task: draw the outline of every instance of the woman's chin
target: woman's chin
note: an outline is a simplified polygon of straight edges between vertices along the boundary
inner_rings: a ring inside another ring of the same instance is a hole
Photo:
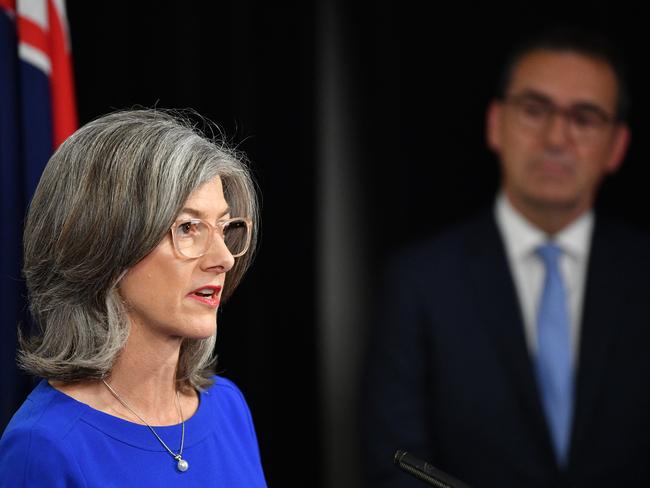
[[[211,337],[216,334],[217,327],[215,322],[210,323],[202,324],[193,324],[187,328],[184,332],[183,337],[190,339],[206,339]]]

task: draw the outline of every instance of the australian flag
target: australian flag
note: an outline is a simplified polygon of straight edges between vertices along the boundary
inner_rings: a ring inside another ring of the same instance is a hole
[[[28,319],[25,286],[21,274],[22,255],[21,250],[22,230],[27,207],[45,165],[54,150],[77,126],[70,45],[64,0],[0,0],[0,429],[1,433],[13,413],[23,400],[31,385],[15,366],[17,324],[26,324]]]

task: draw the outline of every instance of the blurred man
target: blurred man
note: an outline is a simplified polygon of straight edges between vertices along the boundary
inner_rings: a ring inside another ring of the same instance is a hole
[[[536,39],[516,50],[504,72],[500,95],[487,109],[487,143],[499,158],[502,172],[501,189],[491,210],[403,253],[390,267],[385,298],[370,346],[363,420],[368,486],[417,487],[422,483],[390,466],[395,449],[406,450],[474,487],[545,487],[650,486],[650,285],[650,241],[647,236],[595,215],[593,205],[601,179],[621,166],[630,136],[625,120],[627,97],[620,62],[608,45],[595,38],[557,32]]]

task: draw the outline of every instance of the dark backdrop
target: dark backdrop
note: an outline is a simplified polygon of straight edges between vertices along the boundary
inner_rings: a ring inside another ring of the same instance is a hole
[[[347,93],[353,101],[342,115],[354,122],[349,137],[355,139],[356,191],[361,202],[359,229],[364,237],[364,288],[373,289],[385,257],[409,241],[428,235],[490,203],[498,182],[497,164],[483,143],[483,117],[504,55],[513,40],[530,30],[560,19],[600,27],[617,40],[628,55],[633,104],[631,118],[633,137],[628,159],[620,173],[607,183],[598,205],[636,224],[648,227],[647,199],[648,153],[645,112],[650,106],[645,88],[650,85],[644,66],[650,44],[641,9],[622,2],[485,3],[480,6],[420,3],[389,0],[371,2],[319,2],[265,2],[254,0],[199,2],[68,1],[80,120],[82,124],[107,111],[136,105],[194,109],[219,124],[232,141],[250,156],[263,196],[263,223],[259,255],[249,275],[220,315],[218,348],[220,371],[241,386],[254,415],[269,486],[322,486],[329,466],[323,464],[323,396],[332,393],[321,389],[318,282],[318,215],[329,202],[319,199],[319,168],[324,141],[318,131],[323,101],[323,43],[336,35]],[[330,481],[329,486],[353,485],[357,469],[351,462],[345,482]],[[349,333],[360,337],[367,325],[361,324]],[[354,446],[356,433],[350,430],[348,442]]]

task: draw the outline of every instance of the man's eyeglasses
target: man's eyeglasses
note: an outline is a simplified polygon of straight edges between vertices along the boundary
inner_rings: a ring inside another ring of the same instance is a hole
[[[177,222],[170,229],[175,247],[180,254],[189,258],[198,258],[207,253],[212,243],[215,232],[224,242],[226,247],[234,258],[244,255],[250,246],[252,225],[251,220],[246,218],[234,218],[218,221],[215,227],[202,219],[185,219]]]
[[[613,117],[596,105],[587,103],[574,105],[564,108],[558,106],[544,97],[530,94],[507,97],[503,102],[512,107],[517,120],[520,125],[533,131],[540,132],[548,129],[556,116],[561,116],[565,118],[568,124],[570,134],[576,142],[587,143],[595,142],[615,121]]]

